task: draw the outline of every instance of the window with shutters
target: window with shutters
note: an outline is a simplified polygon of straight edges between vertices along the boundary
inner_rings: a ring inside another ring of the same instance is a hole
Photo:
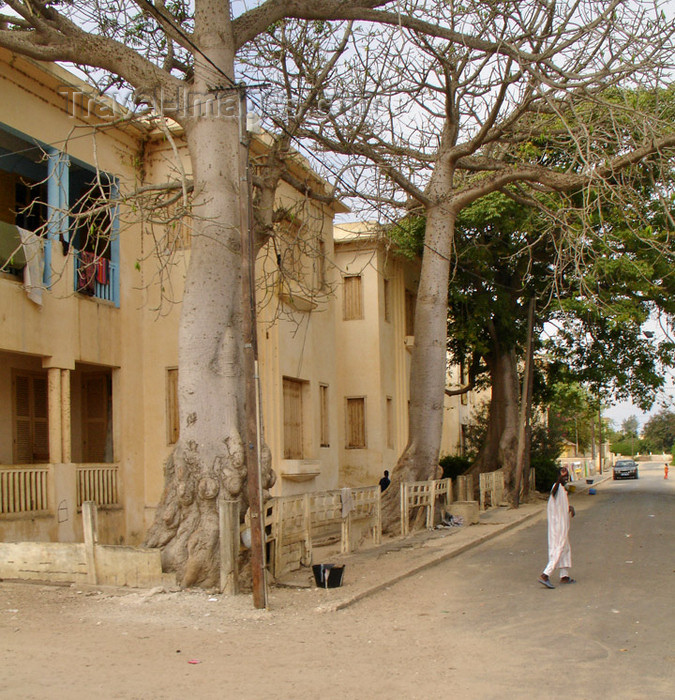
[[[365,401],[365,397],[351,397],[346,399],[346,448],[353,449],[366,448],[366,443]]]
[[[405,336],[414,336],[414,322],[415,314],[416,298],[414,294],[407,289],[405,292]]]
[[[179,411],[178,408],[178,368],[169,368],[167,371],[167,439],[169,444],[175,444],[178,440],[180,436]]]
[[[102,373],[85,373],[82,378],[83,442],[83,461],[93,463],[112,462],[112,446],[111,441],[112,431],[109,401],[111,396],[109,375]]]
[[[307,255],[306,229],[298,218],[294,217],[284,219],[276,224],[276,231],[278,254],[278,266],[283,277],[304,285],[310,269],[310,261]]]
[[[387,448],[392,449],[394,448],[394,426],[393,403],[393,399],[390,397],[386,397],[386,419],[387,441]]]
[[[284,458],[289,459],[304,459],[303,438],[303,388],[304,382],[294,379],[284,378],[283,382]]]
[[[350,275],[343,278],[343,320],[358,320],[363,319],[363,303],[362,280],[361,275]]]
[[[320,384],[319,386],[320,398],[320,447],[330,447],[329,432],[329,408],[328,385]]]
[[[14,462],[18,464],[44,463],[49,461],[48,418],[48,387],[46,374],[18,373],[13,374],[13,426]]]

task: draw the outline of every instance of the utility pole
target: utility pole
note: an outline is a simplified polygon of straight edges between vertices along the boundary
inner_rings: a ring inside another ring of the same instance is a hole
[[[529,465],[529,443],[531,438],[530,425],[530,417],[532,397],[533,345],[533,338],[535,314],[535,297],[530,297],[528,311],[528,324],[525,363],[520,409],[516,466],[515,492],[513,505],[519,505],[521,493],[526,496],[529,492],[529,473],[524,473],[525,467]]]
[[[244,340],[244,366],[246,390],[245,402],[246,410],[246,432],[245,447],[251,538],[251,564],[254,607],[258,609],[266,608],[268,604],[263,531],[261,460],[261,409],[259,401],[259,386],[255,288],[255,252],[251,222],[252,194],[249,173],[249,147],[250,139],[247,129],[247,105],[245,88],[242,84],[239,93],[241,237],[242,245],[242,305]]]
[[[599,474],[603,474],[603,443],[602,420],[602,406],[600,397],[599,393],[598,414],[598,444],[599,466]]]

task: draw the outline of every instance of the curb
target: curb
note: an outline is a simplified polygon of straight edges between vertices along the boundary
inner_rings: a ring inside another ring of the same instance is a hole
[[[425,562],[399,573],[385,581],[381,582],[341,600],[324,604],[316,608],[316,612],[333,612],[341,610],[396,583],[444,561],[458,556],[463,553],[497,537],[498,536],[546,513],[545,509],[542,508],[533,512],[526,514],[511,522],[503,524],[492,525],[493,530],[469,542],[450,548],[444,552],[433,555]]]

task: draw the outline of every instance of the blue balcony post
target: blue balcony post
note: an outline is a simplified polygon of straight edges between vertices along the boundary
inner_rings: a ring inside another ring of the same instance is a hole
[[[46,287],[51,286],[52,262],[52,246],[54,241],[63,240],[67,242],[69,234],[68,228],[69,184],[68,172],[69,166],[69,160],[67,155],[51,147],[48,150],[48,169],[47,192],[48,215],[47,236],[44,253],[45,257],[45,265],[43,282]]]
[[[119,182],[116,178],[111,181],[111,198],[115,203],[111,210],[112,220],[112,226],[110,246],[111,251],[110,270],[110,283],[112,287],[112,300],[116,307],[120,307],[120,247],[119,224]]]

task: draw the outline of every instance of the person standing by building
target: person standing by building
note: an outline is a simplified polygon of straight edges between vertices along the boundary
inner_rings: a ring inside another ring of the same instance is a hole
[[[561,467],[556,483],[552,487],[547,506],[548,528],[548,552],[549,560],[538,580],[542,585],[553,590],[554,586],[550,581],[550,577],[555,569],[559,569],[560,583],[572,583],[576,581],[568,575],[571,564],[571,552],[569,538],[569,532],[571,519],[575,514],[574,508],[569,503],[565,485],[569,480],[569,473],[566,467]]]
[[[384,472],[384,476],[380,479],[379,484],[382,493],[383,492],[384,492],[390,484],[391,482],[389,476],[389,472],[390,471],[386,470]]]

